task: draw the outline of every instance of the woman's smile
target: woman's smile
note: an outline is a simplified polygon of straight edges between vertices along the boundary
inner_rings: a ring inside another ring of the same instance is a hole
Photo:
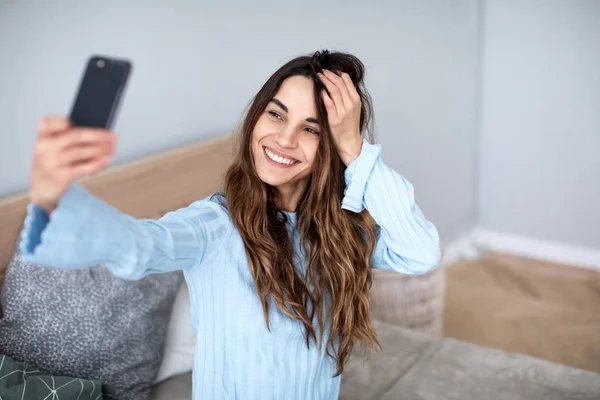
[[[269,163],[277,167],[282,168],[289,168],[299,163],[299,161],[290,157],[286,157],[282,155],[276,151],[266,146],[263,146],[263,152],[266,159]]]

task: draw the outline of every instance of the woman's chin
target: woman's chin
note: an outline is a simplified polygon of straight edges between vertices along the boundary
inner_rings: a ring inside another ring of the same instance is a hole
[[[258,175],[262,182],[271,186],[275,187],[280,186],[286,183],[286,180],[282,179],[281,176],[275,176],[272,174],[267,173],[263,172],[259,172]]]

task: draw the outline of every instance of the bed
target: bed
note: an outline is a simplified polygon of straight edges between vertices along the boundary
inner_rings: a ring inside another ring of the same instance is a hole
[[[387,271],[375,271],[372,295],[372,314],[382,347],[382,352],[376,353],[365,365],[360,352],[353,356],[342,377],[341,399],[426,399],[463,398],[496,399],[531,398],[558,399],[600,399],[600,376],[591,372],[573,369],[521,355],[513,355],[441,337],[444,290],[443,267],[419,277],[403,275]],[[131,216],[142,218],[156,218],[171,210],[185,206],[222,188],[224,173],[232,161],[233,138],[229,135],[206,140],[111,168],[81,182],[89,191]],[[0,200],[0,276],[10,260],[25,216],[28,196],[24,193]],[[156,385],[152,399],[189,399],[191,394],[191,374],[187,373]]]

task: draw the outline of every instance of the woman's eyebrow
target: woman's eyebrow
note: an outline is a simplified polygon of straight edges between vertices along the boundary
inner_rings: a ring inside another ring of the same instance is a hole
[[[286,105],[285,105],[279,100],[275,98],[274,98],[269,102],[275,103],[277,105],[287,113],[289,111]]]
[[[285,113],[289,112],[288,107],[279,100],[276,98],[274,98],[269,101],[279,106]],[[307,118],[306,117],[306,121],[312,123],[319,124],[319,123],[318,119],[311,117]]]

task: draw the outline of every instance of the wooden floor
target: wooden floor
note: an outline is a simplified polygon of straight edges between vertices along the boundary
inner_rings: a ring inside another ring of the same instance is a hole
[[[489,253],[479,260],[463,261],[448,267],[444,335],[451,337],[512,352],[527,354],[555,362],[593,371],[600,372],[600,272],[591,270],[530,260],[508,255]]]

